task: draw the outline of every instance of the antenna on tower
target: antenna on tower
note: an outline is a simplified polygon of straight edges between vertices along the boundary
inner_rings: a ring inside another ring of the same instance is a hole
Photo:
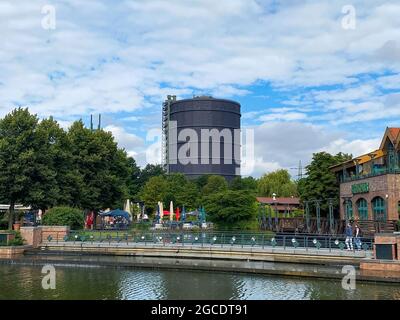
[[[299,163],[298,167],[290,168],[290,169],[294,170],[298,170],[297,179],[298,180],[302,179],[303,177],[303,168],[301,160],[299,160]]]
[[[299,160],[298,174],[298,178],[299,180],[303,178],[303,169],[301,160]]]

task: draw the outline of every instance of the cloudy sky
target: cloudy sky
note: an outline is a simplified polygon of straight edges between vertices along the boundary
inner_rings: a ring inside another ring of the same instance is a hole
[[[89,125],[90,114],[102,114],[104,128],[113,132],[119,143],[141,164],[160,161],[145,150],[154,142],[150,139],[159,129],[161,121],[161,104],[168,94],[174,94],[181,98],[204,94],[236,100],[242,104],[242,127],[255,129],[255,160],[254,177],[276,168],[296,168],[300,159],[306,165],[314,152],[324,150],[334,153],[340,151],[358,154],[370,151],[378,146],[386,126],[400,126],[400,2],[372,0],[321,1],[275,0],[72,0],[0,0],[0,117],[17,106],[27,106],[41,117],[52,115],[66,128],[73,121],[81,118]]]

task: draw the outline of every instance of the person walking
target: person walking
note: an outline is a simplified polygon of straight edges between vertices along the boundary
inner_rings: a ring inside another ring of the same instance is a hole
[[[348,251],[353,250],[353,230],[351,225],[349,221],[345,229],[345,234],[346,238],[345,243]]]
[[[359,252],[361,249],[362,244],[361,239],[361,231],[357,223],[355,226],[355,243]]]

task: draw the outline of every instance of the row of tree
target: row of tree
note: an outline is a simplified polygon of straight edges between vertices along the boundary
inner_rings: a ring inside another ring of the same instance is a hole
[[[181,207],[185,206],[185,210],[193,210],[201,206],[205,207],[207,213],[208,219],[220,226],[229,227],[237,227],[241,224],[245,223],[250,223],[256,221],[256,181],[252,178],[243,178],[237,177],[229,184],[223,177],[214,175],[207,176],[203,176],[195,180],[189,180],[183,174],[177,173],[172,174],[155,176],[149,179],[140,193],[140,197],[145,203],[150,214],[154,212],[158,201],[163,201],[166,205],[173,201],[175,206]]]
[[[298,196],[302,202],[314,200],[321,200],[321,214],[327,214],[329,199],[334,199],[334,204],[338,206],[339,192],[339,184],[335,176],[331,171],[329,167],[351,159],[351,155],[340,153],[334,155],[324,152],[314,154],[311,162],[306,168],[306,177],[294,182],[287,170],[278,170],[264,175],[258,179],[250,177],[243,178],[237,177],[229,183],[221,176],[203,176],[196,180],[187,180],[183,174],[163,174],[150,178],[139,194],[140,199],[144,200],[149,212],[154,212],[157,202],[161,200],[167,204],[172,200],[176,206],[184,206],[190,210],[204,205],[214,222],[227,225],[236,225],[242,221],[255,221],[256,196],[263,196],[272,197],[274,193],[279,197],[285,197]]]
[[[194,209],[203,204],[212,212],[217,212],[215,220],[228,222],[239,221],[240,216],[245,219],[253,215],[253,206],[248,204],[255,203],[255,196],[272,196],[274,192],[279,197],[299,196],[303,201],[315,199],[323,200],[322,211],[326,210],[329,198],[339,199],[339,187],[335,177],[328,167],[352,158],[350,155],[340,153],[334,156],[324,152],[314,154],[312,161],[306,168],[306,177],[296,182],[292,180],[287,170],[279,170],[266,174],[259,179],[238,177],[229,183],[221,176],[203,176],[196,180],[187,180],[183,174],[166,174],[160,165],[147,165],[144,169],[140,169],[133,158],[129,157],[124,149],[119,148],[112,134],[103,130],[92,130],[85,127],[82,121],[76,121],[65,131],[52,117],[41,120],[27,109],[17,108],[0,120],[0,201],[11,205],[9,217],[9,228],[13,222],[15,204],[29,205],[35,208],[44,210],[56,206],[69,206],[82,209],[95,210],[107,208],[121,207],[125,199],[140,200],[144,201],[149,211],[153,213],[158,201],[166,203],[174,201],[175,205]],[[229,209],[217,209],[216,203]],[[244,207],[252,207],[248,211]]]
[[[0,120],[0,202],[10,204],[10,211],[8,224],[10,229],[14,219],[14,208],[16,204],[30,205],[34,208],[43,210],[58,205],[63,205],[85,209],[96,210],[111,207],[120,207],[126,197],[133,197],[139,193],[140,185],[144,185],[151,176],[163,173],[162,167],[149,165],[142,170],[137,166],[134,159],[127,156],[125,150],[119,148],[111,133],[101,130],[91,130],[85,127],[82,121],[75,121],[66,132],[52,117],[40,121],[36,115],[30,113],[27,109],[17,108]]]

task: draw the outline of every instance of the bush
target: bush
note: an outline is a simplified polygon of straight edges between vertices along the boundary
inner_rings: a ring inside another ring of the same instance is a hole
[[[9,241],[8,246],[19,246],[24,244],[24,239],[22,237],[20,232],[19,231],[15,231],[15,238],[13,240]]]
[[[256,216],[257,210],[256,198],[251,192],[245,191],[236,191],[228,190],[212,194],[203,198],[205,208],[207,215],[207,220],[217,224],[218,227],[239,228],[253,228],[254,224],[257,220]],[[250,226],[247,224],[250,223]]]
[[[45,213],[42,222],[43,225],[56,226],[54,225],[63,226],[69,226],[70,228],[75,230],[83,228],[84,224],[84,215],[82,211],[78,209],[69,207],[54,207]]]

